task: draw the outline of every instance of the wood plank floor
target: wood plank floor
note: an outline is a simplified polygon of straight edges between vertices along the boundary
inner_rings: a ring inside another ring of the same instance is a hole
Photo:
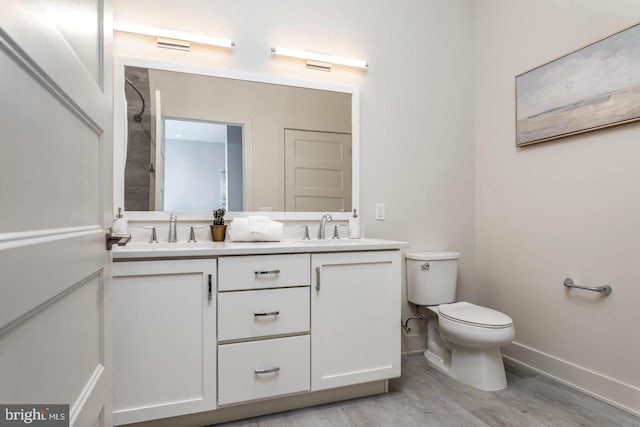
[[[372,427],[377,426],[453,426],[458,427],[485,426],[521,426],[526,427],[549,426],[640,427],[640,419],[620,410],[516,365],[507,364],[508,389],[497,392],[482,392],[459,383],[433,369],[421,354],[402,357],[402,377],[390,381],[390,392],[386,394],[275,414],[224,424],[224,426],[245,426],[270,427],[293,426],[297,427],[352,426]]]

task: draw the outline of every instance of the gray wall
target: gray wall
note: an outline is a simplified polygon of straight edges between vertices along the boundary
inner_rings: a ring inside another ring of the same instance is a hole
[[[143,68],[127,67],[125,71],[125,78],[129,79],[142,95],[146,105],[141,122],[134,121],[133,115],[140,113],[143,103],[138,94],[133,90],[129,84],[125,84],[125,95],[127,102],[127,136],[128,140],[125,169],[125,211],[149,211],[150,196],[149,192],[150,180],[150,173],[151,135],[150,130],[151,122],[150,105],[149,78],[148,70]]]

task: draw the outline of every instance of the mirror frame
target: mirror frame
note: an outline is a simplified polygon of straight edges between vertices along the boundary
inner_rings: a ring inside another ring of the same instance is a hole
[[[359,88],[354,86],[345,86],[324,82],[306,81],[234,70],[224,70],[183,63],[176,63],[131,57],[117,56],[114,60],[114,171],[113,182],[114,218],[118,206],[124,206],[124,171],[126,160],[125,146],[127,117],[124,81],[125,66],[152,68],[169,71],[248,81],[346,93],[351,94],[352,121],[351,125],[352,145],[352,209],[357,209],[360,213],[359,198],[360,145],[359,106]],[[228,212],[225,218],[229,220],[235,217],[251,215],[263,215],[275,220],[317,220],[326,212],[292,212],[262,211],[256,212],[244,211],[242,212]],[[131,221],[164,221],[169,219],[170,211],[125,211],[125,216]],[[212,213],[208,212],[177,212],[179,220],[194,221],[211,221]],[[345,220],[351,217],[351,212],[330,212],[335,220]]]

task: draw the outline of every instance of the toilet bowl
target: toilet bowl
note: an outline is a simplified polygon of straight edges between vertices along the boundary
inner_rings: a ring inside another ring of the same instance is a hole
[[[438,315],[437,319],[430,320],[429,334],[437,334],[428,339],[425,356],[430,363],[441,371],[463,383],[485,391],[492,391],[504,389],[507,385],[500,347],[510,342],[515,337],[515,331],[511,318],[497,311],[465,302],[454,303],[428,307],[432,311]],[[442,343],[438,343],[438,337]]]
[[[485,391],[503,390],[507,385],[500,347],[510,342],[516,336],[512,319],[505,314],[495,310],[465,302],[454,302],[457,274],[457,261],[459,254],[455,252],[423,252],[421,253],[407,253],[407,281],[409,301],[420,306],[425,306],[437,315],[437,319],[429,319],[427,333],[427,348],[424,354],[428,362],[439,370],[463,383]]]

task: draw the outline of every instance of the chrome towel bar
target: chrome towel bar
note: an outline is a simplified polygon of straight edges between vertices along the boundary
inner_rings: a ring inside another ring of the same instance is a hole
[[[612,293],[612,289],[610,285],[605,285],[594,287],[588,287],[584,286],[576,285],[571,278],[566,278],[563,283],[565,287],[570,288],[574,288],[586,290],[601,293],[607,296]]]

